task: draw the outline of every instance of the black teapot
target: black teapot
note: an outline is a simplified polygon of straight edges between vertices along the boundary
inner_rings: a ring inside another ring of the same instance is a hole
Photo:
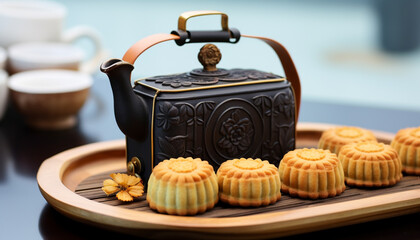
[[[198,157],[209,162],[217,170],[220,164],[226,160],[244,157],[259,158],[269,161],[277,166],[285,153],[295,148],[296,126],[299,111],[301,90],[299,78],[293,62],[287,50],[279,43],[272,39],[241,34],[237,29],[228,28],[228,15],[217,11],[195,11],[183,13],[179,18],[178,29],[170,34],[158,34],[149,36],[135,43],[125,54],[122,59],[111,59],[101,64],[101,70],[108,75],[112,87],[116,120],[119,127],[126,136],[127,158],[127,171],[142,178],[146,186],[153,167],[161,161],[174,157]],[[219,50],[214,44],[206,44],[201,48],[198,58],[203,68],[184,73],[150,77],[135,81],[134,88],[131,84],[131,74],[135,60],[149,48],[159,43],[174,40],[179,47],[187,43],[218,42],[237,43],[241,37],[258,39],[267,43],[278,55],[286,76],[284,77],[271,73],[250,69],[223,69],[215,67],[222,57]],[[186,21],[192,17],[215,14],[221,15],[222,31],[186,31]]]

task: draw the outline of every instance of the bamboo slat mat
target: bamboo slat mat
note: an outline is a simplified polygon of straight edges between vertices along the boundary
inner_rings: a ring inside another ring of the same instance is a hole
[[[341,195],[331,198],[315,200],[306,200],[297,198],[293,198],[283,193],[280,200],[276,203],[272,205],[261,207],[251,207],[247,208],[237,207],[233,207],[220,202],[212,209],[202,214],[197,215],[194,217],[220,218],[227,217],[238,217],[271,212],[280,212],[285,210],[289,210],[342,202],[370,197],[420,188],[420,176],[404,176],[400,182],[391,187],[370,189],[371,188],[354,188],[347,187],[346,189]],[[75,193],[90,200],[109,205],[121,207],[138,211],[149,212],[156,212],[149,208],[145,196],[136,199],[132,202],[126,203],[119,201],[114,195],[108,196],[101,190],[103,180],[108,179],[111,172],[106,172],[89,177],[80,183],[77,187]],[[120,170],[112,172],[124,172],[124,170]]]

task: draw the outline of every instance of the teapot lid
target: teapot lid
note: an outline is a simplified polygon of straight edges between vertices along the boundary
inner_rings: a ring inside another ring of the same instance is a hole
[[[165,75],[150,77],[138,80],[134,83],[149,87],[158,90],[174,91],[199,89],[208,88],[216,88],[228,85],[256,84],[259,83],[279,81],[284,81],[285,78],[275,74],[252,69],[232,69],[228,70],[215,67],[221,61],[221,51],[213,44],[205,44],[200,50],[198,57],[199,62],[203,65],[203,68],[193,70],[189,72],[178,74]]]

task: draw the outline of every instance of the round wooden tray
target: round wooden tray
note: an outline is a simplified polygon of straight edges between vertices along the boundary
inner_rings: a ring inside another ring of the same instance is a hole
[[[145,207],[141,210],[126,204],[112,204],[89,198],[76,193],[78,186],[90,179],[96,179],[96,188],[100,188],[103,179],[99,176],[108,176],[109,172],[125,170],[125,141],[120,139],[115,141],[94,143],[65,151],[45,160],[38,171],[37,178],[40,190],[45,199],[57,210],[68,217],[108,229],[150,238],[164,238],[180,236],[184,238],[215,239],[255,239],[276,237],[336,227],[420,211],[420,179],[416,177],[405,176],[395,187],[373,190],[366,190],[348,189],[338,197],[321,200],[302,200],[283,195],[279,202],[271,206],[260,208],[230,208],[222,205],[215,208],[202,215],[185,217],[160,214]],[[309,123],[298,123],[297,148],[308,147],[316,147],[319,137],[323,131],[336,125]],[[379,141],[389,144],[392,139],[393,134],[374,131]],[[132,204],[147,206],[147,202],[143,199]]]

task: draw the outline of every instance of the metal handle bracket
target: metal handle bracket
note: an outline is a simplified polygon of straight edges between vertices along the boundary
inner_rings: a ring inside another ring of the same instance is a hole
[[[170,33],[180,37],[181,38],[175,41],[177,45],[181,46],[187,43],[217,42],[223,42],[234,43],[238,42],[241,36],[239,30],[233,28],[229,29],[228,24],[228,18],[227,14],[217,11],[189,11],[181,14],[178,20],[178,30],[173,31]],[[191,18],[206,15],[221,15],[221,23],[222,31],[187,31],[186,26],[187,20]]]

